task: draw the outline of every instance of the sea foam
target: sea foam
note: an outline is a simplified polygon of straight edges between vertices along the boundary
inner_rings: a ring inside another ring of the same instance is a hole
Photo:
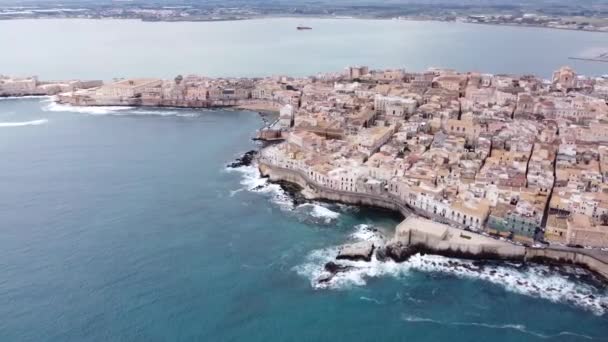
[[[45,111],[56,112],[70,112],[86,114],[95,115],[105,115],[114,114],[131,109],[134,107],[122,106],[76,106],[61,104],[57,103],[53,101],[49,101],[41,109]]]
[[[545,339],[550,339],[562,336],[573,336],[591,340],[595,338],[582,334],[566,331],[562,331],[555,334],[547,334],[530,330],[523,324],[493,324],[478,322],[444,321],[410,315],[402,315],[402,320],[409,323],[417,323],[432,324],[454,326],[470,326],[480,328],[490,329],[513,330],[540,338]]]
[[[48,99],[52,98],[52,96],[42,95],[29,95],[27,96],[8,96],[0,97],[0,101],[3,100],[11,100],[30,99]]]
[[[311,216],[318,219],[322,220],[326,224],[331,223],[340,217],[340,213],[333,211],[322,204],[318,203],[304,203],[296,208],[307,212]]]
[[[312,202],[296,205],[293,198],[278,184],[270,182],[268,178],[262,177],[256,165],[251,165],[234,168],[227,167],[227,172],[239,172],[243,175],[240,183],[244,187],[230,192],[231,197],[244,190],[257,193],[264,194],[270,197],[271,202],[287,212],[289,212],[302,220],[316,224],[328,225],[333,224],[339,219],[340,213],[329,208],[329,204],[318,202]]]
[[[123,106],[76,106],[61,104],[51,101],[47,102],[42,102],[46,104],[41,108],[46,111],[57,112],[70,112],[94,115],[132,116],[164,116],[187,117],[199,117],[198,113],[173,109],[174,110],[158,109],[147,109],[135,107]]]
[[[481,263],[468,260],[453,259],[435,255],[414,255],[407,262],[397,263],[391,260],[379,261],[374,254],[370,262],[358,261],[340,260],[340,264],[351,267],[346,271],[335,274],[330,280],[323,282],[318,281],[327,278],[330,274],[323,268],[327,262],[334,261],[341,246],[330,246],[325,248],[311,251],[305,258],[305,262],[294,267],[293,270],[310,281],[311,286],[316,289],[327,289],[342,290],[366,285],[368,279],[385,276],[400,277],[407,277],[413,272],[437,273],[446,274],[457,277],[489,282],[501,287],[508,291],[561,303],[567,303],[590,311],[600,316],[608,311],[608,294],[605,289],[600,289],[589,283],[577,278],[589,276],[587,271],[573,267],[564,267],[557,269],[541,265],[525,265],[514,263]],[[272,202],[289,211],[308,210],[311,217],[334,220],[340,215],[320,203],[308,203],[295,207],[291,198],[279,185],[271,183],[260,175],[259,170],[255,165],[251,165],[227,170],[241,172],[243,176],[241,183],[245,190],[270,195]],[[379,246],[384,244],[385,238],[381,231],[369,225],[362,224],[355,226],[349,238],[352,242],[363,241],[371,241]]]
[[[20,122],[0,122],[0,127],[14,127],[31,126],[42,125],[48,123],[48,119],[40,119],[36,120]]]
[[[499,286],[508,291],[534,297],[541,298],[557,303],[567,303],[590,311],[598,315],[604,315],[608,309],[608,292],[580,279],[581,277],[590,276],[588,272],[579,268],[571,267],[554,268],[550,266],[507,263],[481,263],[468,260],[455,259],[434,255],[414,255],[407,262],[397,263],[391,260],[380,261],[373,255],[371,262],[340,260],[340,264],[351,267],[348,271],[336,273],[329,281],[319,282],[331,275],[323,268],[327,262],[334,261],[340,246],[332,246],[322,249],[314,250],[307,255],[304,263],[294,267],[294,271],[308,279],[313,288],[341,290],[366,285],[368,279],[383,276],[406,277],[413,272],[438,273],[464,278],[488,282]],[[380,232],[367,225],[357,225],[349,238],[354,241],[370,241],[382,246],[384,238]]]
[[[267,178],[262,177],[256,165],[249,165],[235,168],[225,168],[229,172],[238,172],[242,174],[242,178],[240,184],[244,186],[243,188],[231,191],[232,196],[242,190],[264,194],[270,196],[272,202],[279,206],[281,209],[290,210],[294,210],[294,205],[292,200],[288,194],[277,184],[270,183]]]

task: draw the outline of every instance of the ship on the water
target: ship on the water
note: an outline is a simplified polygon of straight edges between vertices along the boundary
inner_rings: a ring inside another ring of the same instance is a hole
[[[311,30],[312,28],[313,27],[303,26],[299,26],[298,25],[297,30]]]

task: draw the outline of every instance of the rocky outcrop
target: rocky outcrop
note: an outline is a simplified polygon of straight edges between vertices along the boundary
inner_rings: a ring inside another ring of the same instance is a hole
[[[279,181],[271,181],[271,182],[279,185],[283,191],[287,193],[291,199],[295,207],[302,204],[309,203],[309,200],[303,195],[302,191],[303,189],[298,184],[290,182],[278,180]]]
[[[339,260],[364,261],[370,262],[375,248],[375,246],[373,243],[366,241],[356,243],[352,244],[343,246],[340,250],[336,259]]]
[[[330,281],[335,275],[339,273],[346,272],[352,269],[353,267],[345,265],[340,264],[330,261],[324,265],[324,267],[325,271],[329,273],[325,276],[318,279],[318,283],[326,283]]]
[[[236,168],[244,166],[250,166],[253,161],[258,151],[254,150],[250,150],[242,155],[242,156],[238,158],[233,162],[228,165],[229,168]]]
[[[326,271],[332,274],[336,274],[341,272],[345,272],[353,268],[350,266],[340,264],[333,262],[329,262],[324,265],[325,272]]]
[[[402,262],[407,261],[410,257],[418,252],[416,249],[397,241],[398,242],[392,242],[388,244],[383,248],[378,250],[377,254],[377,258],[382,260],[391,259],[396,262]]]

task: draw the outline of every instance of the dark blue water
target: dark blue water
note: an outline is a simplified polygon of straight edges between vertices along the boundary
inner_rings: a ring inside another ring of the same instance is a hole
[[[565,295],[575,295],[579,289],[593,290],[596,298],[606,297],[606,290],[565,275],[535,276],[540,271],[490,266],[508,275],[503,282],[490,278],[435,268],[432,259],[421,259],[421,265],[377,265],[344,276],[330,288],[316,288],[314,279],[324,260],[338,244],[369,234],[362,224],[390,233],[399,218],[386,212],[327,204],[291,205],[283,192],[257,178],[253,169],[227,171],[224,166],[241,153],[255,147],[250,138],[262,123],[257,113],[233,111],[150,110],[95,111],[96,115],[64,111],[38,99],[0,100],[0,341],[371,341],[394,340],[431,341],[539,341],[551,338],[558,341],[607,340],[608,319],[592,300],[567,301]],[[512,277],[524,279],[546,279],[563,293],[551,299],[508,284]]]

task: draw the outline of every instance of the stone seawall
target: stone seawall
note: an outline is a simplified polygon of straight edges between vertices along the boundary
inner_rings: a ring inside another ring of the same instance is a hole
[[[324,187],[313,182],[306,178],[304,174],[295,170],[290,170],[269,165],[259,161],[258,166],[261,174],[273,181],[284,181],[297,184],[303,189],[303,195],[308,199],[330,200],[347,204],[370,206],[392,210],[400,213],[404,216],[408,216],[412,213],[411,209],[392,200],[379,196],[369,194],[355,193],[335,190]]]
[[[475,259],[524,260],[525,256],[525,247],[517,245],[472,232],[460,229],[441,223],[415,216],[410,216],[397,226],[394,238],[389,244],[399,248],[406,247],[404,251],[410,254],[421,253],[435,254],[452,257]]]
[[[600,254],[596,251],[567,249],[563,247],[552,247],[540,248],[519,246],[508,242],[494,239],[473,232],[465,231],[434,222],[410,216],[397,227],[393,243],[398,243],[404,246],[409,246],[409,253],[421,253],[436,254],[451,257],[470,259],[489,259],[517,261],[548,264],[570,264],[583,267],[595,273],[608,282],[608,262],[605,255]]]
[[[435,232],[431,233],[418,229],[410,229],[407,236],[399,236],[397,231],[395,238],[405,246],[411,246],[410,252],[416,252],[471,259],[492,259],[542,263],[569,264],[581,266],[595,273],[608,282],[608,255],[604,255],[585,250],[562,249],[558,247],[536,248],[519,246],[490,238],[471,232],[449,227],[446,231],[446,236],[440,237]],[[261,174],[273,181],[283,181],[299,185],[303,190],[303,195],[308,199],[318,199],[335,201],[348,204],[372,206],[400,212],[406,219],[401,225],[407,223],[407,217],[416,214],[433,219],[433,215],[403,205],[389,198],[367,194],[363,194],[340,191],[324,187],[309,180],[302,172],[273,166],[260,161],[258,164]],[[471,242],[471,238],[479,242]]]
[[[95,97],[88,95],[58,94],[55,100],[57,103],[78,106],[121,106],[144,107],[164,107],[187,108],[230,108],[264,112],[278,113],[281,106],[279,103],[272,101],[246,99],[202,100],[179,98],[181,99],[166,99],[152,98],[130,97]],[[42,96],[47,94],[38,94]]]
[[[533,248],[526,248],[525,261],[544,263],[573,264],[581,266],[588,269],[601,276],[608,282],[608,262],[590,254],[586,254],[585,252],[581,252],[562,250],[550,248],[539,249]]]
[[[471,244],[466,244],[449,241],[434,239],[423,233],[414,231],[411,236],[410,244],[414,246],[424,247],[436,254],[452,257],[457,257],[471,259],[491,259],[514,260],[524,260],[525,254],[525,247],[515,245],[508,243],[500,244],[485,244],[481,243]],[[474,234],[467,232],[463,235],[470,236]]]
[[[362,193],[347,192],[328,188],[311,181],[304,173],[297,170],[287,169],[267,164],[261,161],[258,161],[260,171],[262,175],[268,177],[273,181],[285,181],[297,184],[301,187],[305,189],[304,194],[308,199],[322,199],[356,205],[362,205],[382,208],[401,213],[404,217],[413,214],[446,224],[460,228],[464,228],[464,225],[420,208],[412,207],[404,203],[394,196],[388,193],[384,196]]]

